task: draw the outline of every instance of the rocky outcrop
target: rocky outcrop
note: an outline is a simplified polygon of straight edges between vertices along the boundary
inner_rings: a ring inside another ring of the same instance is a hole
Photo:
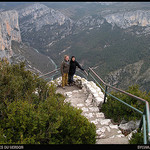
[[[130,133],[131,132],[138,129],[140,122],[140,120],[136,121],[132,121],[134,120],[130,121],[126,123],[121,123],[119,126],[120,129],[125,130]]]
[[[107,21],[109,23],[113,25],[113,26],[116,25],[121,28],[125,29],[132,26],[136,25],[144,27],[150,26],[150,12],[149,10],[145,11],[147,10],[137,10],[135,11],[131,11],[127,12],[129,11],[122,12],[111,14],[104,16],[103,16]]]
[[[63,14],[59,11],[55,10],[44,5],[42,4],[36,3],[23,9],[18,10],[19,14],[19,18],[20,26],[21,31],[22,41],[31,44],[29,45],[39,50],[40,51],[48,51],[50,46],[54,43],[72,33],[72,31],[73,21],[69,18]]]
[[[126,29],[135,26],[144,27],[144,29],[138,30],[136,32],[134,31],[137,35],[143,33],[150,33],[150,11],[148,10],[144,10],[126,11],[121,11],[121,10],[116,13],[114,13],[109,10],[104,10],[106,11],[103,11],[91,16],[86,16],[76,22],[76,25],[77,29],[83,30],[88,29],[90,30],[101,26],[105,21],[110,24],[111,24],[113,28],[115,25],[123,29]]]
[[[131,78],[133,80],[137,80],[142,66],[144,62],[142,60],[133,64],[130,64],[123,68],[117,70],[113,72],[109,73],[105,79],[105,81],[111,85],[115,85],[119,84],[120,81],[123,84],[128,85],[129,78],[131,82]],[[124,82],[123,80],[124,78]]]
[[[11,44],[12,40],[19,42],[21,42],[20,30],[18,20],[18,15],[17,11],[13,10],[9,11],[0,12],[0,58],[5,57],[9,58],[13,53],[12,54]]]
[[[142,60],[139,61],[135,63],[131,64],[130,64],[115,71],[109,73],[105,78],[106,83],[110,83],[108,84],[115,86],[119,86],[119,88],[124,89],[124,87],[128,87],[128,85],[131,85],[135,83],[139,84],[141,89],[144,90],[149,90],[149,86],[145,86],[150,82],[150,68],[147,68],[143,73],[142,68],[142,66],[146,65],[144,64],[146,63]]]
[[[19,16],[20,22],[21,22],[20,27],[23,33],[29,30],[29,32],[33,28],[35,27],[37,32],[42,26],[49,25],[53,25],[57,23],[58,24],[61,26],[62,25],[67,21],[73,22],[72,21],[72,20],[64,15],[60,12],[53,9],[49,8],[46,6],[42,4],[36,3],[38,4],[35,4],[20,10],[19,12]]]
[[[86,92],[90,93],[90,97],[88,97],[92,99],[92,105],[101,108],[102,105],[104,101],[104,95],[99,87],[92,81],[88,81],[84,78],[79,77],[81,76],[76,76],[75,74],[74,79],[75,83],[77,87],[82,88],[83,91],[84,89],[84,92],[88,91]],[[61,83],[62,77],[60,77],[55,80],[56,81],[51,81],[51,83],[55,83],[57,86],[61,86]],[[87,98],[87,103],[91,104],[89,103],[91,103]],[[107,101],[107,98],[106,99]]]
[[[104,23],[105,19],[101,17],[102,16],[98,14],[96,15],[90,16],[86,16],[81,19],[77,21],[75,25],[76,25],[76,29],[75,32],[77,32],[79,30],[91,30],[95,28],[100,28],[103,23]]]
[[[21,39],[19,26],[18,19],[18,15],[17,11],[13,10],[12,11],[8,11],[2,12],[0,14],[0,56],[1,58],[5,57],[10,58],[13,54],[13,50],[12,52],[11,46],[12,40],[16,41],[21,42]]]
[[[19,15],[17,11],[15,10],[9,10],[11,11],[6,11],[0,12],[0,58],[6,57],[10,63],[14,64],[22,62],[22,61],[26,63],[26,67],[30,70],[37,73],[43,73],[48,72],[54,69],[54,66],[47,56],[41,54],[36,50],[29,46],[23,43],[22,44],[22,40],[20,32],[20,28]]]

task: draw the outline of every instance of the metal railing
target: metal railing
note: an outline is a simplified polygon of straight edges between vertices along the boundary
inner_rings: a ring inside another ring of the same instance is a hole
[[[54,76],[60,69],[59,67],[58,69],[56,69],[52,71],[45,74],[39,75],[39,78],[47,76],[49,77],[45,78],[45,80],[49,79],[52,80],[54,79],[50,77],[53,76]],[[53,74],[54,74],[54,75],[53,75]]]
[[[142,115],[142,118],[140,122],[139,129],[141,130],[143,125],[143,128],[144,144],[150,144],[150,118],[149,103],[145,100],[141,98],[131,94],[122,90],[105,83],[98,75],[98,74],[93,71],[94,70],[89,67],[88,72],[88,78],[89,76],[100,86],[104,93],[104,104],[107,96],[108,95],[114,98],[125,105],[136,111]],[[122,93],[142,102],[145,104],[145,108],[144,108],[143,112],[127,103],[118,98],[114,96],[108,92],[108,88],[110,88]],[[94,78],[97,77],[97,78],[102,84],[102,85]],[[147,123],[146,121],[147,119]]]
[[[105,103],[107,95],[111,96],[112,97],[118,101],[122,103],[128,107],[129,107],[142,115],[141,121],[140,122],[139,129],[142,130],[142,125],[143,127],[143,134],[144,144],[150,144],[150,118],[149,103],[145,100],[141,98],[124,91],[118,88],[117,88],[105,83],[99,76],[96,72],[94,72],[92,68],[89,67],[88,70],[88,72],[84,71],[84,73],[81,72],[80,73],[78,69],[77,72],[84,76],[88,81],[90,76],[94,82],[101,88],[104,93],[104,103]],[[110,93],[108,92],[108,88],[109,88],[122,93],[142,102],[145,104],[145,108],[144,108],[143,112],[127,103],[120,99],[114,96]],[[50,75],[51,76],[60,75],[60,68],[57,69],[52,71],[48,73],[44,74],[38,77],[43,77],[48,75],[49,77],[48,79],[52,80],[54,78],[50,78]],[[99,80],[98,82],[96,79],[96,77]]]
[[[40,75],[39,74],[39,78],[43,77],[45,80],[50,81],[56,78],[61,75],[60,68],[56,69],[50,72]],[[86,71],[82,72],[81,73],[80,69],[77,68],[76,73],[76,75],[79,75],[87,79],[87,77],[88,73]]]

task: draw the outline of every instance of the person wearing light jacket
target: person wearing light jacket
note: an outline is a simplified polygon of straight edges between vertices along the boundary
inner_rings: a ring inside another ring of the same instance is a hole
[[[70,56],[66,55],[65,54],[64,59],[61,64],[60,71],[61,69],[62,79],[62,88],[65,89],[65,86],[69,85],[68,84],[68,80],[69,66],[70,66],[69,61],[69,57]]]

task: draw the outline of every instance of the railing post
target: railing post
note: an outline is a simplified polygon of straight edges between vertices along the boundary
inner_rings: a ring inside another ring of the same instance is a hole
[[[146,106],[145,106],[142,117],[141,118],[140,125],[139,123],[139,128],[141,131],[143,124],[143,116],[146,112]]]
[[[107,85],[106,85],[104,98],[104,103],[105,103],[107,95]]]
[[[96,74],[89,66],[87,73],[87,80],[90,80],[92,78],[102,89],[104,93],[105,91],[104,96],[104,101],[103,103],[105,103],[106,101],[107,94],[108,95],[116,99],[127,106],[135,110],[139,113],[143,115],[142,116],[139,126],[140,131],[142,129],[144,136],[143,134],[144,138],[144,144],[150,144],[150,110],[148,101],[145,100],[137,96],[133,95],[129,93],[114,87],[110,85],[105,83],[98,75],[99,74]],[[145,110],[144,108],[144,112],[141,111],[128,104],[116,97],[107,92],[108,87],[120,92],[131,97],[141,101],[145,103],[146,105]],[[99,85],[98,81],[93,77],[91,73],[93,73],[103,84],[104,86],[105,84],[105,89]]]
[[[143,117],[142,115],[141,120],[139,126],[140,131],[142,129],[143,121]]]
[[[143,130],[144,140],[144,144],[147,144],[147,140],[146,131],[146,126],[145,113],[143,116]]]
[[[147,140],[146,129],[146,116],[145,118],[146,112],[146,105],[143,112],[142,118],[140,122],[140,123],[139,127],[140,131],[143,125],[143,139],[144,141],[143,140],[144,144],[147,144]]]
[[[148,144],[150,144],[150,115],[149,104],[150,103],[146,102],[146,114],[145,112],[147,119],[147,123],[148,137]]]

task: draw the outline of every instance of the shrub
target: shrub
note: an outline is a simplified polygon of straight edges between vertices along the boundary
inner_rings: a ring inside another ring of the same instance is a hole
[[[0,143],[5,144],[3,143],[12,144],[18,143],[25,144],[80,144],[94,144],[96,135],[95,131],[96,129],[94,124],[89,122],[85,117],[81,115],[81,111],[73,107],[66,103],[65,105],[61,98],[60,100],[57,96],[53,97],[49,97],[43,102],[41,101],[36,109],[35,104],[32,104],[28,101],[22,100],[12,101],[14,102],[5,101],[7,106],[7,110],[5,110],[6,116],[3,120],[0,121],[0,125],[2,134],[0,134],[7,138],[3,138]]]
[[[134,132],[130,140],[129,141],[130,144],[144,144],[143,141],[143,133],[139,132],[135,133]]]
[[[4,62],[0,62],[0,117],[0,144],[94,144],[96,140],[96,128],[94,124],[89,122],[85,117],[81,115],[81,110],[73,107],[68,103],[64,103],[64,96],[60,94],[56,94],[56,88],[54,85],[48,86],[47,82],[42,79],[39,79],[38,76],[34,75],[29,71],[26,71],[23,63],[16,65],[12,66]],[[37,93],[34,92],[37,91]]]
[[[105,117],[108,118],[110,118],[115,122],[119,124],[124,118],[126,121],[135,120],[140,120],[141,118],[141,114],[138,113],[134,110],[126,106],[120,102],[110,96],[108,96],[107,103],[103,104],[102,107],[101,112],[102,110],[105,114]],[[143,112],[145,107],[145,103],[142,102],[128,96],[122,93],[116,92],[111,92],[111,96],[112,95],[122,100],[127,103]],[[142,98],[150,102],[150,91],[149,93],[143,92],[140,90],[138,85],[133,85],[132,87],[131,85],[127,91],[127,92]],[[140,130],[138,133],[133,133],[131,140],[129,140],[129,143],[132,144],[143,144],[143,132],[142,134]]]
[[[127,121],[132,120],[136,120],[141,118],[141,114],[138,113],[134,110],[126,106],[122,103],[118,101],[110,96],[108,96],[108,98],[107,103],[103,104],[102,107],[102,109],[100,110],[104,112],[106,117],[109,118],[111,118],[114,122],[118,122],[119,124],[124,118]],[[136,108],[142,111],[144,110],[144,108],[145,104],[142,102],[128,96],[122,93],[116,92],[111,92],[111,94],[127,103]],[[137,85],[135,85],[128,88],[127,92],[142,98],[150,102],[150,98],[149,93],[143,92],[139,90],[139,86]]]
[[[63,115],[63,118],[62,123],[59,128],[59,132],[60,131],[62,132],[58,135],[59,137],[57,138],[61,141],[62,145],[63,143],[68,144],[93,144],[97,141],[95,141],[96,132],[96,128],[94,124],[93,123],[89,123],[88,119],[81,115],[81,113],[82,111],[69,105],[70,104],[66,104],[63,109],[60,110]]]

